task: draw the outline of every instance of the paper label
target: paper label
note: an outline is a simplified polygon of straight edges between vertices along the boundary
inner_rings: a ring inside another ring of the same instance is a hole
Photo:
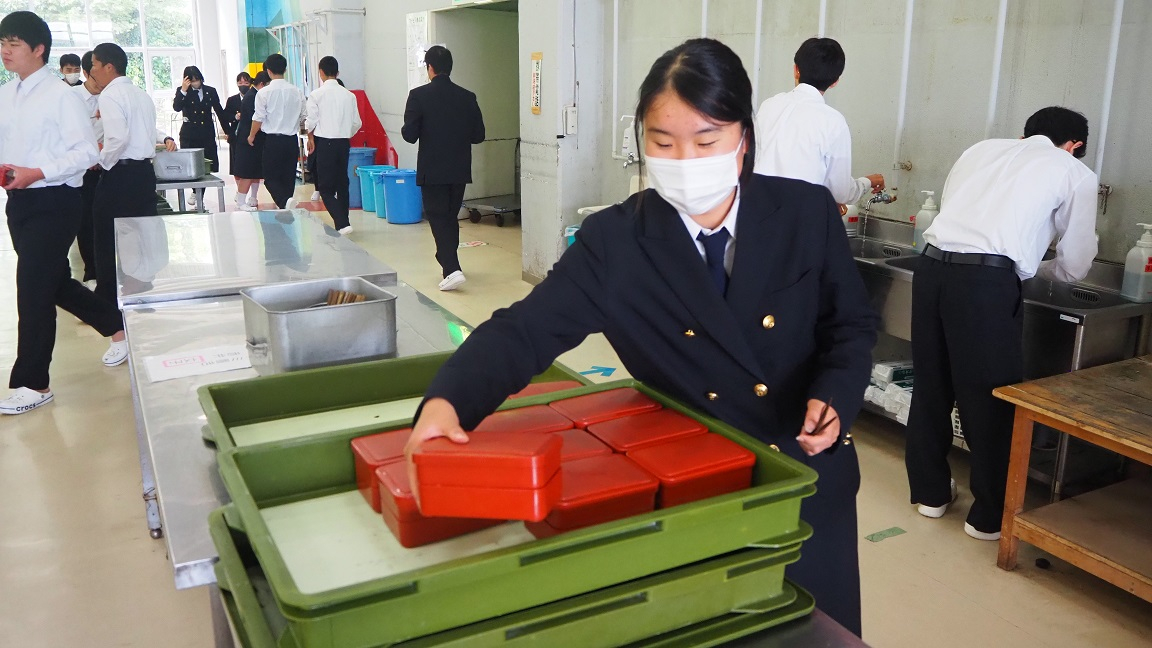
[[[155,356],[144,357],[144,362],[151,382],[156,382],[199,375],[251,368],[251,364],[246,345],[239,344],[200,349]]]

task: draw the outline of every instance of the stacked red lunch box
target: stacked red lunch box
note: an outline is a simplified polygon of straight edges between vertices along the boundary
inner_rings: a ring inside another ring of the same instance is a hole
[[[410,486],[407,462],[401,461],[380,467],[376,473],[381,489],[381,505],[384,521],[402,546],[410,549],[481,530],[501,523],[501,520],[482,519],[471,517],[428,517],[421,514]]]
[[[374,511],[381,512],[380,483],[376,474],[378,469],[386,465],[403,459],[405,445],[412,430],[408,429],[390,431],[357,438],[350,441],[354,457],[357,487]]]

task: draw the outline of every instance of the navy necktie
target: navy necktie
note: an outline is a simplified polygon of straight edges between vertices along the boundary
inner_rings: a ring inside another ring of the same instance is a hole
[[[726,245],[730,235],[726,228],[720,228],[710,235],[700,232],[697,239],[704,245],[707,267],[714,284],[721,296],[725,295],[728,282],[728,278],[724,263]]]

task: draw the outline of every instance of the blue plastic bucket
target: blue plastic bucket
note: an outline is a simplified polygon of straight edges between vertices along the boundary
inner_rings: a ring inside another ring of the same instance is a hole
[[[398,170],[385,171],[382,175],[387,212],[387,219],[390,224],[413,224],[422,221],[422,196],[420,188],[416,183],[416,171],[409,169],[396,169]]]
[[[387,218],[387,204],[385,198],[385,191],[383,174],[396,169],[390,166],[385,168],[376,168],[371,170],[369,174],[370,178],[369,182],[372,188],[373,194],[373,200],[377,207],[376,212],[378,218]]]
[[[357,171],[359,167],[373,163],[377,149],[369,147],[354,147],[349,150],[348,172],[349,182],[349,208],[362,208],[361,180]]]
[[[377,208],[375,198],[372,181],[370,175],[374,171],[381,171],[396,168],[389,165],[362,165],[355,170],[358,177],[357,186],[355,190],[350,187],[350,205],[353,197],[358,195],[360,198],[360,202],[364,211],[376,211]]]

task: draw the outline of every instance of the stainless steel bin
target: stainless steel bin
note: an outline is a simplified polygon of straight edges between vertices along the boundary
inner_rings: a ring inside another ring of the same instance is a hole
[[[195,180],[204,176],[208,172],[203,148],[189,148],[175,151],[161,151],[157,152],[153,162],[156,179],[161,182],[184,181]]]
[[[396,296],[360,277],[346,277],[277,284],[246,288],[240,291],[243,301],[248,352],[253,366],[259,374],[264,375],[351,362],[391,357],[395,356],[397,330],[395,304]],[[324,306],[329,290],[341,290],[366,295],[364,302],[331,306]]]

